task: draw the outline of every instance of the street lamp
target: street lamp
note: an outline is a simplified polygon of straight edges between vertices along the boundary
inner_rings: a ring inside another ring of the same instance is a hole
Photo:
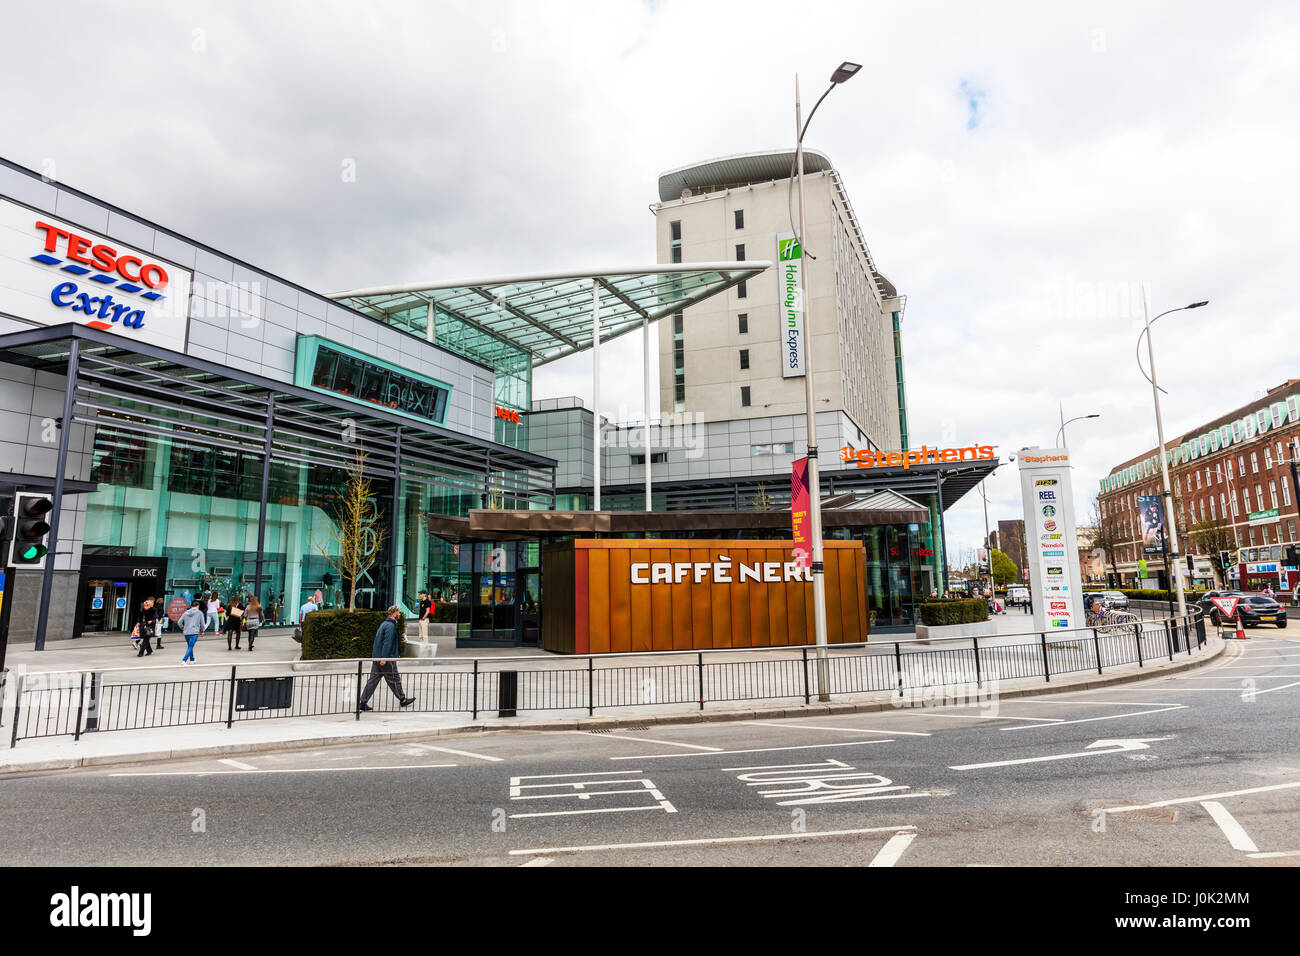
[[[1172,576],[1176,586],[1178,615],[1182,617],[1187,611],[1179,559],[1176,523],[1173,519],[1172,508],[1173,503],[1163,431],[1163,427],[1156,372],[1151,327],[1160,318],[1173,312],[1199,308],[1208,304],[1208,300],[1196,302],[1160,313],[1153,319],[1149,317],[1145,286],[1143,286],[1143,297],[1145,325],[1137,340],[1137,348],[1140,349],[1142,336],[1146,336],[1151,373],[1148,377],[1143,369],[1143,374],[1151,382],[1158,435],[1160,464],[1162,473],[1166,536],[1166,580],[1170,578],[1169,559],[1173,559],[1173,571]],[[1140,350],[1138,352],[1138,364],[1141,371]]]
[[[1061,406],[1061,422],[1057,437],[1057,447],[1065,448],[1065,426],[1075,421],[1087,419],[1093,419],[1101,417],[1098,413],[1081,416],[1077,416],[1066,421],[1063,416],[1063,406]]]
[[[813,342],[814,338],[810,299],[806,294],[810,258],[804,254],[806,229],[805,214],[803,140],[812,117],[821,103],[836,86],[849,80],[861,69],[861,65],[845,61],[833,72],[828,88],[816,102],[806,121],[802,119],[798,77],[796,73],[796,153],[799,219],[798,241],[801,261],[801,290],[806,328],[804,339],[805,384],[808,476],[810,491],[810,518],[812,541],[811,567],[813,583],[815,640],[817,647],[818,696],[820,701],[829,701],[829,680],[826,650],[828,644],[827,635],[822,526],[814,382]]]

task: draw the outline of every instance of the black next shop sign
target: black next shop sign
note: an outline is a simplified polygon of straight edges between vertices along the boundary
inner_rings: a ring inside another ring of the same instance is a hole
[[[388,409],[408,416],[440,425],[444,424],[451,391],[450,385],[384,363],[375,358],[315,336],[304,336],[298,339],[296,384]]]

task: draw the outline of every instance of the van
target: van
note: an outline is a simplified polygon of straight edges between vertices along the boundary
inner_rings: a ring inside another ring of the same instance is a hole
[[[1009,607],[1019,606],[1029,608],[1031,602],[1029,589],[1022,586],[1012,586],[1007,589],[1006,596],[1006,602]]]

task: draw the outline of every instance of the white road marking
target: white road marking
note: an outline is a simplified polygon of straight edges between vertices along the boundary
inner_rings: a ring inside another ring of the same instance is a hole
[[[582,815],[600,813],[609,813],[663,810],[665,812],[676,813],[676,809],[670,803],[666,802],[662,805],[654,805],[626,807],[599,808],[584,810],[556,811],[510,814],[509,818],[527,818],[569,815]]]
[[[1186,709],[1186,705],[1166,705],[1157,709],[1117,714],[1091,718],[1083,718],[1071,720],[1059,720],[1059,724],[1074,724],[1107,720],[1133,716],[1142,716],[1177,709]],[[1032,729],[1025,727],[1009,727],[1002,730],[1007,731],[1013,731],[1027,729]]]
[[[911,716],[924,716],[940,718],[983,720],[995,719],[1053,723],[1060,721],[1056,718],[1017,717],[999,714],[993,715],[975,715],[941,712],[943,709],[935,709],[937,712],[908,714]]]
[[[413,744],[412,746],[421,750],[433,751],[448,754],[472,758],[492,762],[501,762],[503,758],[454,749],[422,744]]]
[[[1261,694],[1287,689],[1298,686],[1300,686],[1300,681],[1299,681],[1288,684],[1269,688],[1262,690],[1253,691],[1252,693],[1257,696]]]
[[[1137,750],[1149,749],[1148,742],[1174,739],[1171,737],[1118,739],[1099,740],[1089,745],[1084,751],[1067,754],[1054,755],[989,762],[976,764],[952,766],[953,770],[967,770],[1071,759]]]
[[[136,772],[123,772],[107,774],[116,777],[192,776],[303,773],[328,772],[353,772],[442,768],[456,767],[456,764],[425,764],[421,765],[407,765],[348,767],[303,768],[202,771]]]
[[[550,857],[539,856],[533,858],[522,864],[523,867],[536,867],[547,866],[554,862],[554,859]]]
[[[821,744],[780,747],[733,750],[720,750],[708,754],[700,753],[678,754],[658,754],[618,757],[611,757],[610,760],[642,760],[692,757],[719,754],[742,754],[829,748],[859,746],[893,742],[891,738],[881,740],[870,740],[842,743]]]
[[[1300,781],[1289,783],[1265,786],[1234,791],[1215,793],[1184,798],[1179,798],[1145,804],[1103,809],[1105,813],[1116,813],[1142,810],[1174,805],[1221,799],[1227,797],[1236,796],[1294,788],[1300,787]]]
[[[715,747],[640,737],[634,737],[610,733],[595,733],[588,731],[572,731],[572,733],[594,736],[601,738],[610,738],[638,742],[646,742],[695,750],[716,752],[722,749]]]
[[[1231,846],[1235,849],[1251,853],[1259,852],[1256,844],[1252,841],[1243,828],[1223,805],[1216,801],[1202,801],[1201,804],[1218,825],[1228,839]]]
[[[1262,662],[1254,664],[1234,664],[1226,666],[1224,669],[1243,669],[1247,668],[1251,669],[1268,668],[1293,668],[1300,667],[1300,663],[1294,664],[1274,664],[1260,661]]]
[[[569,778],[578,777],[608,776],[622,774],[638,774],[643,772],[639,770],[623,771],[589,772],[581,773],[537,775],[529,775],[512,777],[512,782],[533,779]]]
[[[1300,856],[1300,851],[1272,851],[1270,852],[1257,852],[1248,854],[1249,857],[1258,859],[1273,858],[1280,858]]]
[[[740,722],[748,725],[781,727],[788,729],[805,729],[822,730],[849,733],[860,733],[864,732],[912,736],[931,736],[931,733],[923,732],[910,732],[898,730],[879,730],[868,728],[842,727],[793,723],[784,722],[751,720]]]
[[[542,848],[511,850],[510,855],[534,855],[610,851],[685,846],[724,845],[728,844],[810,839],[820,839],[881,833],[885,832],[894,833],[916,829],[913,825],[870,828],[732,837],[706,838],[680,840]]]
[[[892,867],[915,838],[917,834],[913,832],[899,832],[889,839],[885,845],[875,856],[867,866],[872,867]]]
[[[242,770],[254,770],[258,769],[252,765],[229,758],[218,759],[218,762]]]

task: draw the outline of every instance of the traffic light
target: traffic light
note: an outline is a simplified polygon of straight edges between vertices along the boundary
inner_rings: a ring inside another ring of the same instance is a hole
[[[53,502],[50,497],[39,495],[17,494],[13,519],[12,539],[9,564],[17,568],[43,568],[48,550],[48,539],[50,527],[46,517],[53,508]]]
[[[1186,563],[1189,576],[1194,575],[1194,556],[1190,552],[1186,554]]]
[[[1221,550],[1219,553],[1220,564],[1222,568],[1226,569],[1233,564],[1231,551],[1227,550]]]

